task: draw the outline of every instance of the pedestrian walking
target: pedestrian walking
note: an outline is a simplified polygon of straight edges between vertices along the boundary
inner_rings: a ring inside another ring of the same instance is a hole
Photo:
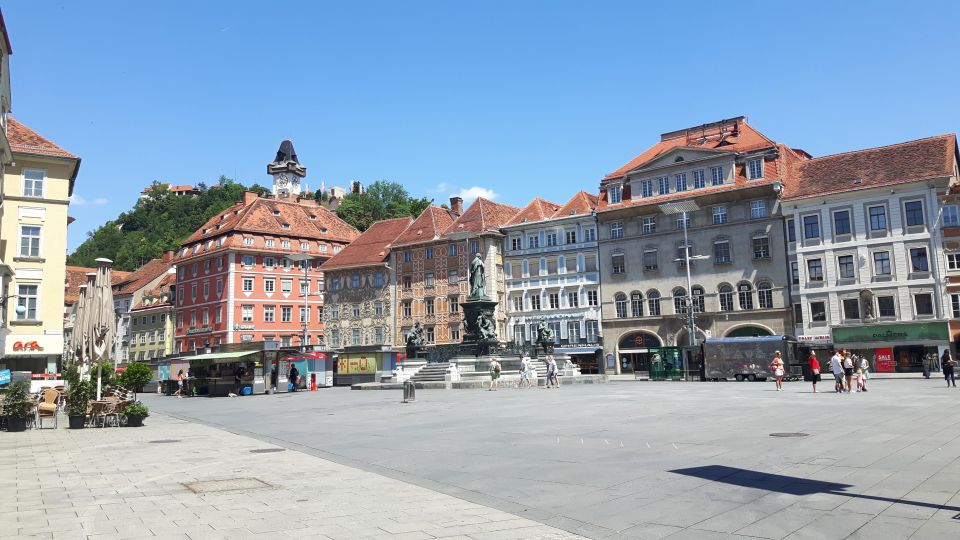
[[[839,349],[834,351],[834,355],[832,356],[830,361],[831,369],[835,379],[835,392],[839,393],[843,392],[843,387],[844,373],[842,365],[842,356]]]
[[[547,375],[546,388],[559,388],[559,383],[557,377],[557,365],[553,355],[546,356],[547,370]]]
[[[271,387],[273,392],[276,392],[278,383],[278,368],[274,365],[271,370]]]
[[[296,365],[292,364],[288,374],[288,380],[292,387],[292,392],[297,392],[299,387],[299,380],[300,378],[299,371],[296,366]]]
[[[175,394],[178,398],[183,398],[183,391],[186,379],[186,376],[183,369],[180,369],[177,376],[177,384],[178,388]]]
[[[773,360],[771,361],[770,368],[774,375],[775,381],[776,391],[782,391],[782,383],[784,375],[784,362],[782,358],[782,353],[776,350]]]
[[[520,373],[520,379],[519,388],[529,387],[533,385],[530,378],[531,372],[530,360],[529,357],[524,356],[521,361],[519,373]]]
[[[235,395],[241,395],[242,385],[242,380],[246,373],[244,368],[242,365],[238,365],[238,366],[234,372],[235,390]]]
[[[865,357],[860,357],[859,364],[859,368],[861,376],[860,379],[860,387],[861,391],[865,392],[867,391],[866,382],[869,377],[869,369],[870,365],[869,360]]]
[[[811,352],[808,358],[808,363],[811,375],[811,379],[813,388],[813,393],[817,393],[817,383],[820,382],[821,378],[820,372],[821,368],[820,364],[815,354]]]
[[[957,361],[952,356],[948,350],[945,350],[941,358],[941,366],[948,387],[952,386],[956,389],[955,372]]]
[[[490,360],[489,368],[491,379],[489,391],[493,391],[498,389],[499,384],[499,380],[501,373],[502,368],[500,363],[493,357],[491,357]]]
[[[854,371],[854,367],[853,360],[849,351],[845,349],[843,357],[843,371],[845,383],[845,391],[850,394],[852,386]]]

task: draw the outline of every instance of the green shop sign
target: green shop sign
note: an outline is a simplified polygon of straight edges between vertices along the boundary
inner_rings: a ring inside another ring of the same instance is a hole
[[[949,341],[949,334],[946,322],[926,322],[922,323],[880,325],[840,328],[832,329],[834,343],[869,342],[888,342],[892,343],[910,341]]]

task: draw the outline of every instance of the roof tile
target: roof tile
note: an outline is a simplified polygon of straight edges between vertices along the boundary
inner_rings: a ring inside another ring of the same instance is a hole
[[[54,143],[12,117],[8,117],[7,131],[7,135],[12,151],[17,152],[75,159],[79,159],[77,156],[65,150]]]
[[[415,221],[410,217],[403,217],[376,222],[372,225],[339,253],[322,264],[321,269],[325,271],[343,268],[382,263],[388,260],[390,255],[390,244],[400,236]]]

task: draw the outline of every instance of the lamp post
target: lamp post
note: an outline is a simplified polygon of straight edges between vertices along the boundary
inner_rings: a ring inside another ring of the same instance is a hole
[[[6,309],[8,300],[12,298],[18,298],[19,295],[14,294],[12,295],[8,295],[0,298],[0,310],[3,310],[0,313],[0,322],[6,322]],[[26,313],[26,307],[18,303],[14,309],[16,315],[22,315]]]
[[[310,314],[308,301],[311,294],[309,284],[309,264],[306,262],[313,259],[311,255],[295,253],[287,256],[290,260],[302,263],[304,272],[304,285],[302,288],[303,291],[301,295],[304,299],[302,322],[302,338],[301,345],[305,353],[307,349],[308,335],[308,322]]]

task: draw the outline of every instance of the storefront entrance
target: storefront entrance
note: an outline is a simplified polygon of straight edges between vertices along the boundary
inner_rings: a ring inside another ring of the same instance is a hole
[[[661,355],[659,350],[662,346],[662,341],[654,334],[640,331],[627,334],[620,339],[618,349],[618,361],[621,374],[627,374],[648,375],[655,355]]]
[[[852,354],[868,359],[872,371],[876,373],[921,373],[936,372],[941,369],[939,359],[943,351],[949,348],[949,332],[946,322],[924,322],[840,328],[833,328],[834,343],[837,348],[850,350]]]

